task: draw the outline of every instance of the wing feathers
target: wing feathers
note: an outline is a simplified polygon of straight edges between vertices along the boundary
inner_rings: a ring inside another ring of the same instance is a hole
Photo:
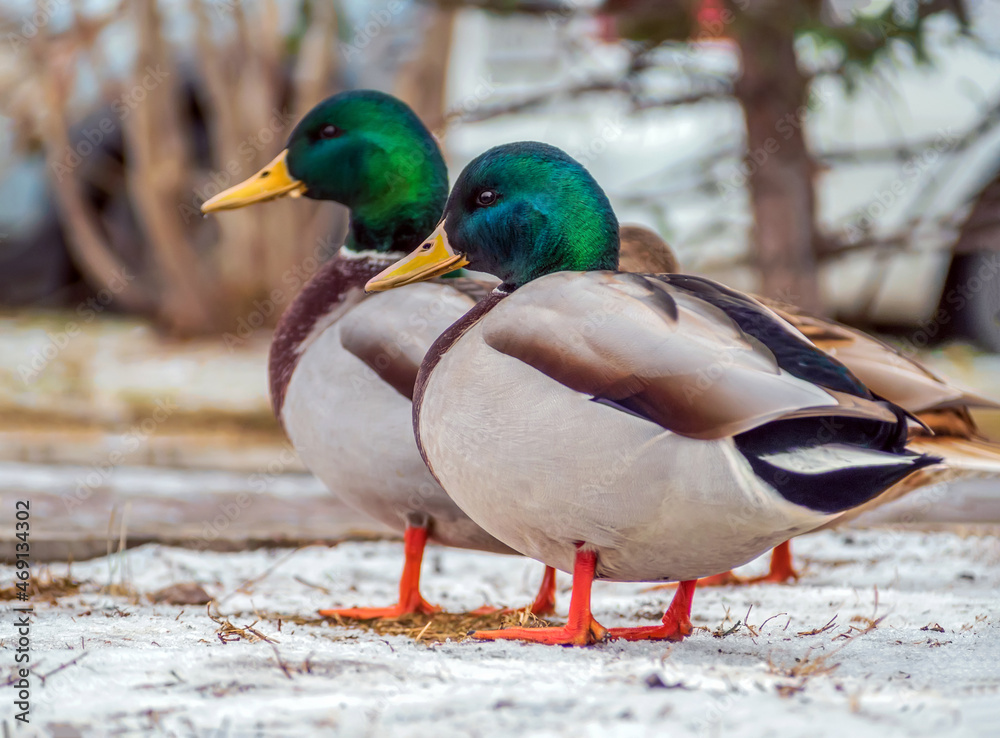
[[[798,312],[790,306],[769,304],[772,310],[797,328],[820,349],[830,354],[844,364],[876,394],[914,413],[919,413],[953,407],[986,407],[1000,409],[1000,404],[966,391],[951,384],[893,347],[862,332],[834,322]]]
[[[676,433],[700,439],[722,438],[740,433],[776,419],[790,417],[846,416],[896,423],[896,414],[873,398],[838,362],[827,358],[793,328],[754,300],[739,301],[740,319],[736,321],[726,306],[732,292],[718,287],[726,299],[707,300],[702,297],[717,290],[713,282],[698,279],[694,291],[657,276],[594,272],[553,274],[526,285],[502,301],[483,323],[483,338],[490,347],[525,362],[564,386],[636,413]],[[831,389],[805,377],[810,373],[830,379]],[[772,349],[773,345],[795,364],[791,372]],[[741,327],[741,323],[754,322],[754,336]],[[862,391],[848,392],[858,385]]]

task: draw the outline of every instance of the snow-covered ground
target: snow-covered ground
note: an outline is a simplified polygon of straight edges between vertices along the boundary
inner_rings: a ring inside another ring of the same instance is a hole
[[[36,601],[32,631],[31,727],[41,735],[342,736],[782,736],[996,736],[1000,721],[1000,538],[878,529],[814,534],[794,544],[805,573],[799,585],[699,590],[694,605],[695,634],[683,643],[606,643],[583,649],[436,639],[432,626],[419,638],[335,626],[314,618],[317,607],[388,603],[393,599],[402,545],[388,541],[222,554],[149,545],[128,552],[125,559],[98,559],[72,565],[72,577],[83,582],[80,592]],[[489,604],[521,605],[530,600],[542,567],[534,561],[434,548],[425,559],[425,595],[451,612]],[[659,615],[671,595],[636,584],[597,583],[594,596],[595,615],[607,626],[645,623]],[[147,595],[170,584],[198,581],[216,601],[211,620],[204,605],[150,604]],[[3,603],[0,657],[5,675],[14,668],[10,601]],[[10,725],[12,690],[6,688],[0,714]],[[560,575],[560,612],[565,614],[569,576]],[[227,620],[243,633],[219,637],[220,623]],[[0,571],[5,586],[14,579],[11,567]],[[66,565],[51,565],[51,575],[66,574]]]

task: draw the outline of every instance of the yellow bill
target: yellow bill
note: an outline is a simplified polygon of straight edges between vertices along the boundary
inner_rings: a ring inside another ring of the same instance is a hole
[[[369,280],[365,287],[366,292],[378,292],[440,276],[467,265],[469,261],[464,256],[453,251],[448,242],[448,238],[442,222],[423,244],[410,254]]]
[[[291,176],[286,161],[289,150],[285,149],[273,160],[261,170],[243,182],[225,190],[202,204],[201,209],[203,213],[207,213],[237,208],[286,196],[297,197],[303,194],[306,190],[305,184]]]

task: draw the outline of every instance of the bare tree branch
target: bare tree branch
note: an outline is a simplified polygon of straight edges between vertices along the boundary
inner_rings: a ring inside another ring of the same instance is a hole
[[[203,331],[212,324],[217,293],[207,289],[204,270],[178,218],[177,194],[183,190],[191,160],[178,116],[178,83],[169,72],[156,83],[155,91],[131,112],[123,128],[129,165],[126,177],[129,194],[135,206],[162,277],[160,309],[161,319],[175,332],[190,334]],[[133,2],[140,38],[137,69],[158,69],[162,66],[170,67],[158,9],[155,3]]]
[[[38,121],[43,135],[49,142],[46,152],[47,167],[56,176],[50,177],[57,205],[66,221],[67,245],[84,277],[96,289],[105,289],[117,274],[123,285],[116,291],[115,299],[127,309],[139,312],[151,312],[156,302],[141,289],[141,281],[121,279],[127,272],[125,263],[110,249],[95,215],[88,205],[74,169],[59,159],[71,146],[68,134],[67,106],[70,96],[66,93],[71,81],[60,77],[59,67],[45,64],[43,59],[36,63],[37,77],[41,83],[48,113]],[[43,26],[32,48],[36,55],[44,55],[49,47]]]
[[[457,111],[450,112],[448,118],[452,120],[461,115],[464,123],[477,122],[502,116],[531,111],[550,103],[555,99],[572,99],[591,94],[614,92],[626,94],[633,97],[632,111],[637,112],[662,107],[671,107],[694,104],[707,100],[728,99],[731,93],[729,89],[723,88],[697,91],[670,97],[655,99],[644,99],[635,97],[632,83],[626,79],[616,80],[594,80],[569,88],[540,92],[519,100],[509,101],[481,107],[467,114]]]

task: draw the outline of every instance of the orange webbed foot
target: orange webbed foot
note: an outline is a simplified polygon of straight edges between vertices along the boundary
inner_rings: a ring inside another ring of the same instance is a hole
[[[426,545],[428,534],[427,528],[419,526],[407,526],[404,535],[404,565],[399,584],[399,596],[398,603],[390,607],[374,608],[358,608],[324,609],[319,611],[320,616],[356,620],[395,619],[414,614],[422,614],[429,615],[441,612],[441,608],[427,602],[420,593],[420,571],[424,549]]]
[[[517,640],[552,645],[588,645],[604,640],[607,636],[607,630],[596,621],[591,614],[590,601],[591,589],[597,563],[596,552],[584,550],[578,545],[574,568],[573,585],[568,620],[565,626],[533,628],[513,627],[496,630],[472,631],[468,635],[479,640]],[[554,599],[555,577],[554,569],[547,568],[538,596],[532,607],[538,606],[544,610],[550,600]]]
[[[757,577],[742,577],[735,574],[732,570],[696,580],[699,587],[736,586],[745,586],[757,584],[781,584],[792,583],[800,579],[800,573],[793,567],[790,549],[790,542],[786,541],[773,549],[771,561],[768,573]],[[653,586],[643,591],[650,591],[675,588],[676,582]]]
[[[606,639],[609,631],[592,618],[588,622],[573,624],[569,623],[564,626],[535,628],[515,627],[496,630],[473,631],[468,635],[478,640],[516,640],[550,645],[577,646],[591,645]]]
[[[366,607],[335,609],[325,609],[318,611],[322,617],[338,617],[344,619],[354,620],[399,619],[407,615],[418,614],[431,615],[442,611],[440,607],[429,603],[420,596],[418,603],[399,604],[388,607]]]
[[[686,580],[678,583],[677,592],[663,617],[660,625],[652,626],[617,628],[609,629],[608,634],[609,639],[618,639],[631,641],[646,640],[656,640],[679,641],[690,635],[693,629],[690,619],[690,613],[693,600],[693,593],[700,580]]]

